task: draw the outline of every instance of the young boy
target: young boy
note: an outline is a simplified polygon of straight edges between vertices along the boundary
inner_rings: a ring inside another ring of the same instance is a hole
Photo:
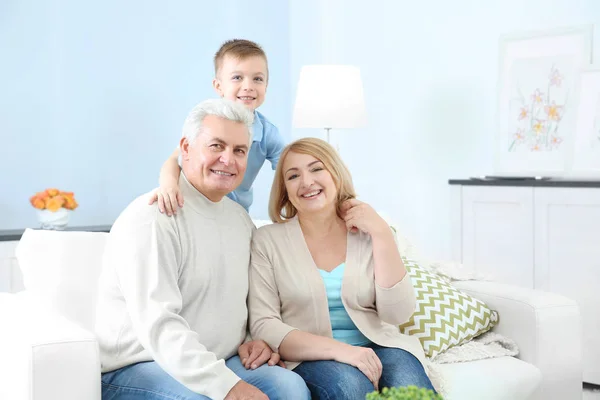
[[[216,92],[222,97],[242,104],[254,112],[254,116],[252,144],[248,154],[247,169],[242,183],[236,190],[228,194],[230,198],[240,204],[248,211],[253,201],[252,185],[265,161],[269,160],[274,171],[285,143],[277,128],[260,113],[256,109],[264,103],[268,81],[268,68],[266,54],[258,44],[248,40],[233,39],[224,43],[214,56],[215,77],[213,81],[213,86]],[[170,216],[176,213],[177,207],[183,207],[183,199],[179,186],[180,167],[178,162],[179,150],[178,147],[163,165],[160,172],[159,183],[160,187],[150,199],[150,204],[158,201],[159,210]]]

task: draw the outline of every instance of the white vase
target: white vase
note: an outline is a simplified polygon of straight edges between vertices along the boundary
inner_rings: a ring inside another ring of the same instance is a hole
[[[70,215],[69,211],[65,208],[61,208],[55,212],[50,211],[45,209],[43,210],[38,210],[38,219],[41,225],[41,229],[54,230],[63,230],[67,227]]]

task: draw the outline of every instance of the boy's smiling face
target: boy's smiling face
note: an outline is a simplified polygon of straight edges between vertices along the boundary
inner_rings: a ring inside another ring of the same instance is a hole
[[[241,104],[253,111],[264,103],[266,92],[268,75],[266,60],[260,56],[253,56],[242,59],[225,54],[217,74],[213,82],[213,86],[215,90],[220,96]]]

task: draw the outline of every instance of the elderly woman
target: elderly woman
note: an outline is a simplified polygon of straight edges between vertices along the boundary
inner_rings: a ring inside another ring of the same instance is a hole
[[[416,301],[412,284],[400,257],[392,231],[384,220],[367,204],[356,199],[349,171],[331,146],[321,139],[305,138],[292,143],[282,151],[272,188],[269,209],[270,217],[275,223],[256,230],[253,240],[250,272],[249,311],[250,330],[254,339],[263,339],[287,361],[287,366],[304,378],[314,399],[364,399],[366,394],[377,388],[412,385],[434,389],[424,369],[425,355],[418,339],[400,333],[397,325],[407,321],[414,311]]]

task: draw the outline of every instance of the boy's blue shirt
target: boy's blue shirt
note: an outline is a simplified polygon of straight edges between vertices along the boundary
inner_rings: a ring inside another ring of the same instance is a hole
[[[248,156],[247,167],[243,181],[236,190],[228,194],[227,196],[241,205],[248,211],[253,201],[253,191],[252,186],[266,159],[270,162],[273,170],[275,170],[285,143],[277,127],[268,121],[266,117],[255,110],[254,115],[252,144]]]

